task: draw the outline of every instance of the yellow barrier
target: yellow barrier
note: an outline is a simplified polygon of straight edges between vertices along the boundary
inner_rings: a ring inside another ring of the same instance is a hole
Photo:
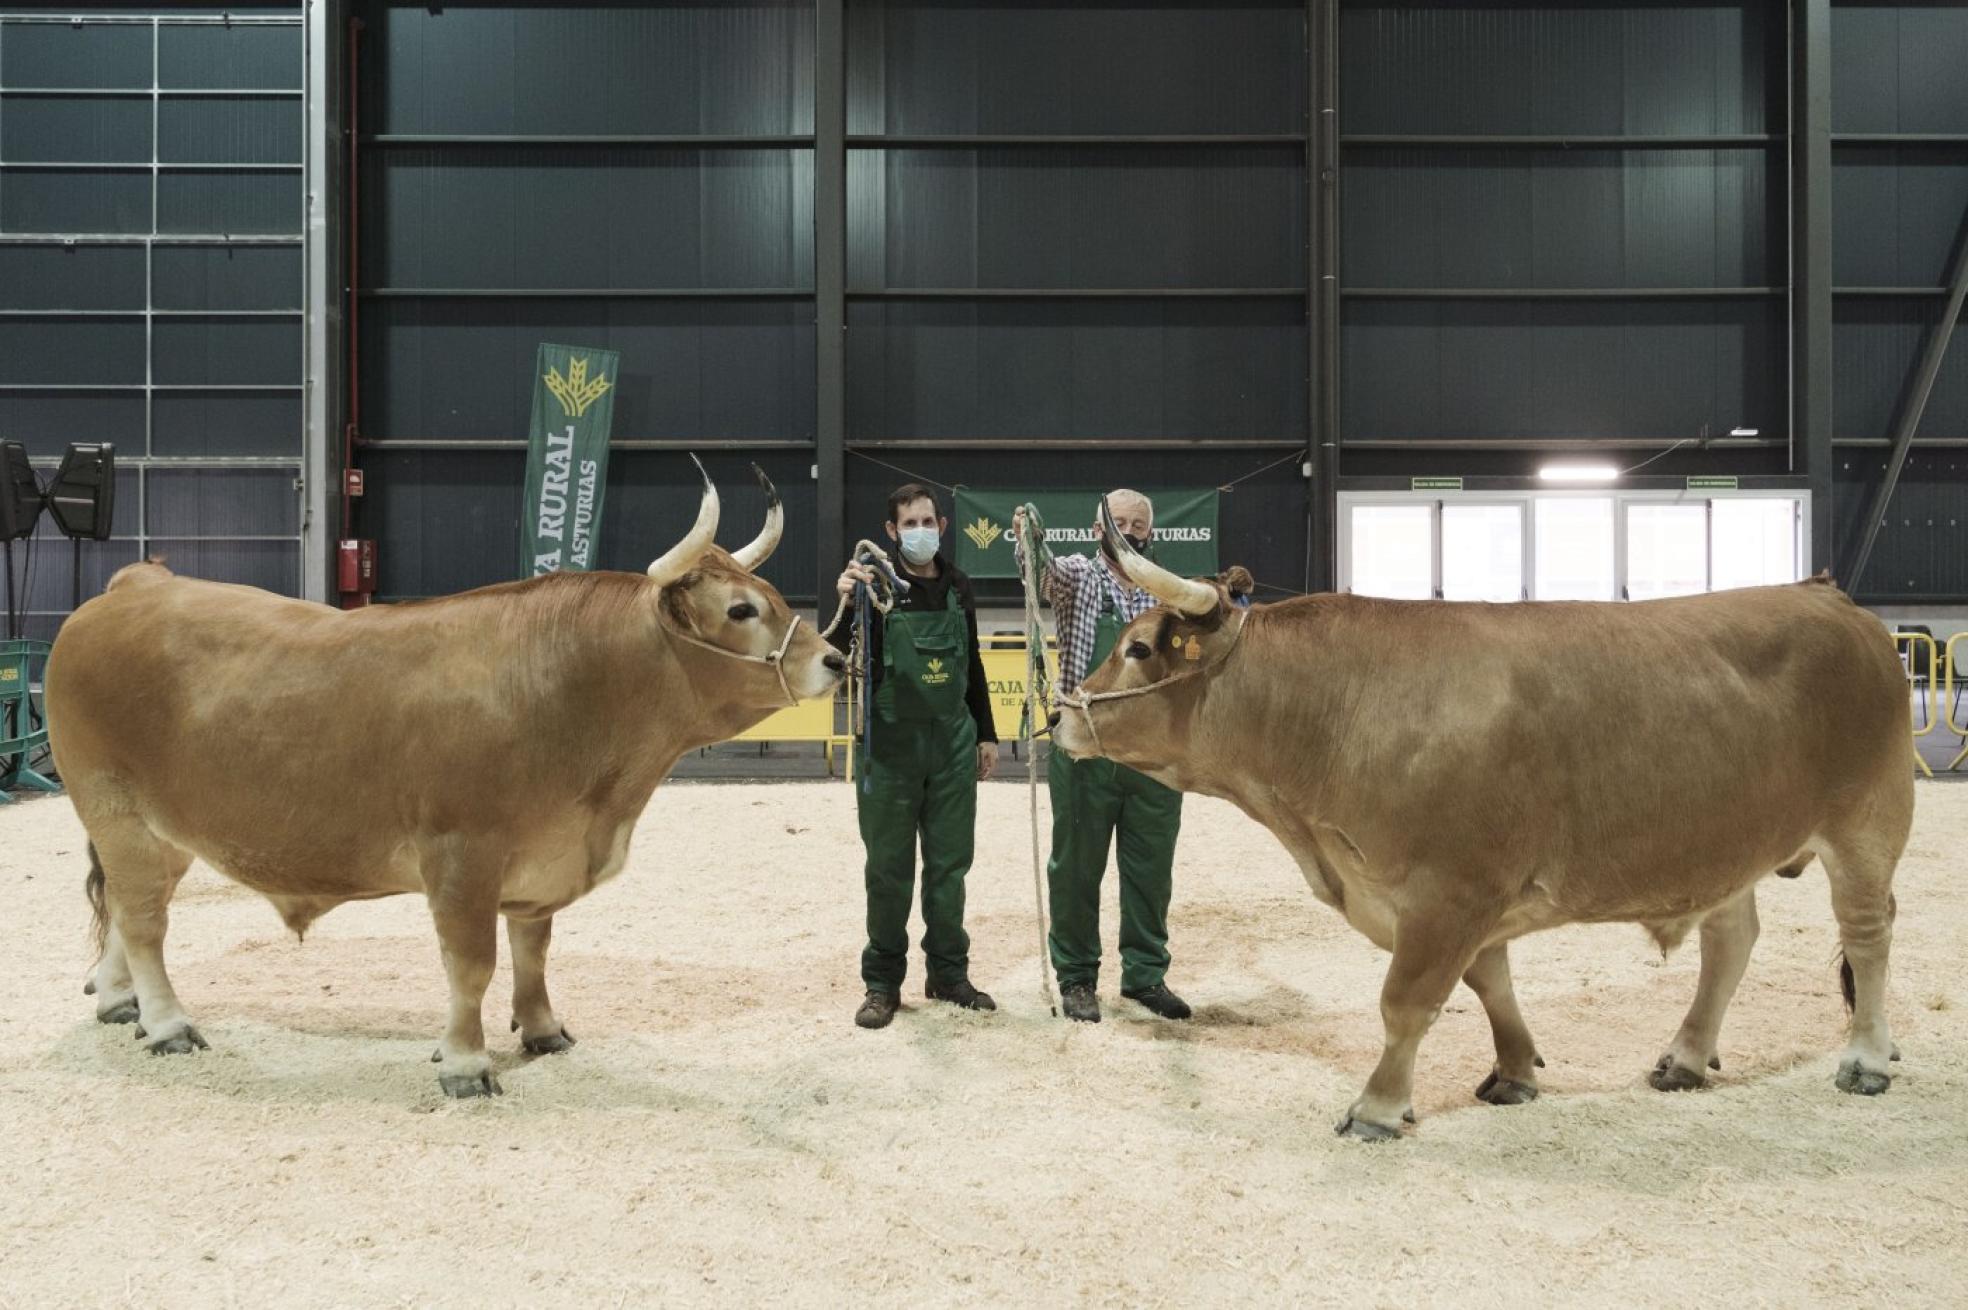
[[[1938,724],[1939,689],[1935,675],[1939,662],[1939,649],[1934,639],[1927,634],[1915,632],[1896,632],[1892,634],[1896,646],[1905,648],[1903,659],[1909,681],[1925,682],[1922,726],[1913,729],[1912,734],[1916,738],[1931,733]],[[1915,674],[1914,652],[1924,644],[1927,656],[1926,674],[1923,678]],[[1923,773],[1931,779],[1934,772],[1916,750],[1915,761]]]
[[[1968,630],[1956,633],[1948,639],[1942,658],[1940,704],[1947,706],[1943,719],[1949,729],[1963,740],[1962,749],[1946,767],[1950,772],[1957,768],[1968,755],[1968,727],[1955,723],[1954,712],[1958,705],[1955,682],[1957,664],[1956,657],[1956,644],[1968,639]]]
[[[836,706],[833,697],[823,700],[808,700],[776,711],[731,740],[753,742],[815,742],[823,745],[830,773],[833,769],[835,750],[846,745],[852,738],[835,730]]]
[[[980,636],[980,653],[990,691],[994,726],[1002,742],[1015,742],[1018,737],[1025,706],[1027,645],[1022,633]],[[1046,642],[1047,652],[1056,652],[1056,641],[1048,636]]]

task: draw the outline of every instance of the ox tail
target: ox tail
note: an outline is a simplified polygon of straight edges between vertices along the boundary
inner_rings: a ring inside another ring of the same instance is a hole
[[[1856,1004],[1855,981],[1853,970],[1842,948],[1838,956],[1838,962],[1841,992],[1848,1014],[1855,1012]]]
[[[90,869],[85,882],[85,892],[92,911],[91,937],[95,952],[95,961],[99,963],[107,950],[107,935],[109,924],[106,902],[106,877],[97,851],[92,841],[88,845]]]

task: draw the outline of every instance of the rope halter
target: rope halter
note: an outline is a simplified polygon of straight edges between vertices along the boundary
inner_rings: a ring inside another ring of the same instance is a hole
[[[1072,692],[1061,692],[1056,703],[1063,708],[1077,710],[1085,723],[1096,755],[1105,755],[1092,711],[1094,704],[1142,696],[1161,690],[1175,683],[1213,671],[1224,663],[1233,652],[1248,620],[1249,610],[1240,612],[1237,624],[1221,654],[1207,663],[1169,675],[1141,687],[1092,693],[1078,687]]]
[[[788,707],[798,704],[799,699],[791,690],[785,670],[785,656],[803,616],[794,614],[778,647],[768,655],[756,655],[732,650],[681,631],[666,622],[662,625],[671,636],[687,643],[739,661],[769,665],[775,672]]]

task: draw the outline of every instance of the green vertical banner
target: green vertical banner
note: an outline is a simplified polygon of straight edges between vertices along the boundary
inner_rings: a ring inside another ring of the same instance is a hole
[[[559,570],[584,571],[594,568],[603,506],[614,393],[618,376],[619,352],[542,344],[537,351],[522,527],[523,570],[530,577]]]
[[[1008,578],[1018,577],[1010,535],[1014,510],[1029,501],[1037,507],[1046,524],[1046,541],[1055,554],[1093,554],[1098,548],[1098,534],[1093,526],[1102,492],[1095,490],[1067,491],[1000,490],[959,487],[955,490],[955,564],[973,577]],[[1218,573],[1218,493],[1217,489],[1142,489],[1154,507],[1151,553],[1157,563],[1185,577]]]

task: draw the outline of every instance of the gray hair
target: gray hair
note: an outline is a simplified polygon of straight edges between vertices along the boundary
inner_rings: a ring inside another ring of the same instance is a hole
[[[1150,498],[1137,491],[1126,488],[1118,488],[1107,493],[1106,499],[1110,509],[1119,512],[1128,506],[1137,502],[1146,509],[1150,523],[1154,518],[1154,507]]]

